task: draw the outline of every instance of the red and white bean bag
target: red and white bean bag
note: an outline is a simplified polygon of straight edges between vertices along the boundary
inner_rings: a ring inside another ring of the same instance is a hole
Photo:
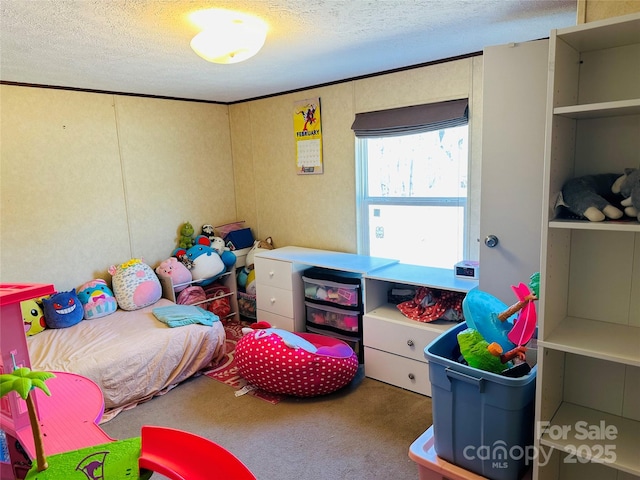
[[[331,393],[349,384],[356,375],[359,363],[357,355],[349,345],[338,339],[317,334],[298,332],[294,333],[274,328],[268,328],[247,333],[237,343],[235,357],[240,375],[253,385],[268,392],[303,397],[317,396]]]

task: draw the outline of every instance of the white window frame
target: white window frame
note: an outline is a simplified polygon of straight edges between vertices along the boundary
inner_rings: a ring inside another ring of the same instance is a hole
[[[369,206],[374,205],[394,205],[458,207],[463,207],[462,259],[469,258],[470,246],[470,210],[469,206],[470,186],[467,186],[467,197],[372,197],[368,195],[368,183],[367,138],[355,136],[356,178],[356,192],[357,250],[359,254],[370,255],[369,240]],[[468,163],[467,167],[469,172],[471,171],[471,154],[469,141]],[[467,128],[469,128],[469,122],[467,122]],[[469,130],[468,134],[469,138],[471,134]]]

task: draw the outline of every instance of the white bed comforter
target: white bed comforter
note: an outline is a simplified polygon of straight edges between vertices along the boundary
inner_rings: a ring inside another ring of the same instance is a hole
[[[48,329],[27,339],[32,369],[42,371],[60,371],[76,373],[94,381],[102,389],[105,405],[105,413],[101,422],[109,420],[123,410],[164,392],[213,363],[217,363],[224,356],[225,332],[221,322],[214,322],[212,327],[196,324],[171,328],[157,320],[152,313],[153,308],[172,305],[171,301],[163,298],[154,304],[136,311],[126,311],[119,309],[113,314],[93,320],[84,320],[72,327],[61,329]]]

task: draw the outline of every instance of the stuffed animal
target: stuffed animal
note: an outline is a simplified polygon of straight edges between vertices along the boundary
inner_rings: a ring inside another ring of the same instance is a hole
[[[604,218],[614,219],[618,219],[623,216],[623,212],[618,208],[611,204],[607,197],[612,198],[612,186],[621,175],[608,172],[607,174],[589,175],[575,178],[570,180],[565,183],[562,189],[562,196],[564,205],[573,213],[594,222],[606,220]]]
[[[210,238],[211,243],[211,247],[218,252],[218,254],[222,256],[225,251],[230,251],[230,248],[226,246],[224,241],[221,237],[215,236],[214,236]]]
[[[32,299],[21,301],[20,305],[23,321],[25,332],[27,336],[32,336],[46,329],[46,323],[43,310],[42,302],[42,298]]]
[[[100,279],[94,279],[84,284],[78,288],[77,293],[79,299],[83,307],[84,315],[84,319],[88,320],[103,317],[115,312],[118,307],[116,299],[112,291],[104,280]]]
[[[175,257],[171,257],[160,263],[160,264],[155,270],[156,275],[160,278],[170,278],[174,287],[175,292],[180,292],[189,285],[185,285],[192,280],[192,274],[188,268],[180,261]]]
[[[276,247],[273,244],[272,237],[268,237],[264,240],[255,240],[253,245],[251,249],[247,254],[245,263],[248,270],[254,269],[254,259],[255,253],[258,253],[262,251],[272,250]]]
[[[213,244],[213,239],[216,235],[215,234],[215,230],[212,224],[205,224],[204,226],[203,224],[201,231],[201,235],[203,235],[209,238],[209,239]]]
[[[193,227],[189,222],[185,222],[181,228],[180,233],[179,244],[179,248],[186,249],[190,248],[194,245],[194,241],[193,236],[195,232]]]
[[[53,294],[50,298],[42,298],[43,308],[46,324],[48,328],[66,328],[77,324],[83,319],[84,313],[81,303],[77,296],[75,288],[70,291]]]
[[[615,181],[612,187],[612,193],[620,194],[625,198],[620,204],[625,207],[624,212],[627,216],[636,217],[640,222],[640,169],[628,168],[624,170],[624,174]]]
[[[112,277],[112,281],[113,291],[117,300],[118,305],[124,310],[136,310],[153,304],[161,298],[162,292],[160,283],[154,271],[140,259],[134,258],[122,264],[110,266],[108,270]]]
[[[225,242],[222,237],[216,236],[214,227],[210,224],[206,224],[202,226],[202,235],[207,237],[211,243],[211,247],[218,252],[221,257],[224,251],[230,251],[230,248],[225,245]]]
[[[271,237],[268,237],[264,240],[255,240],[253,245],[249,252],[247,253],[244,267],[237,272],[237,285],[251,295],[255,295],[255,282],[254,259],[255,253],[260,253],[258,252],[274,249],[273,241]]]
[[[251,269],[248,274],[246,279],[245,290],[248,295],[256,295],[256,278],[255,269]]]
[[[469,366],[494,373],[501,373],[511,366],[511,362],[516,358],[523,362],[525,358],[526,347],[520,346],[516,347],[505,354],[501,346],[496,342],[488,343],[478,331],[471,328],[467,328],[457,334],[457,338],[460,348],[461,354]]]
[[[192,278],[195,280],[201,280],[198,285],[204,286],[214,282],[229,267],[234,266],[236,258],[232,251],[224,251],[222,255],[212,248],[210,240],[205,235],[201,235],[195,238],[195,245],[186,250],[181,248],[176,249],[171,255],[177,258],[183,258],[192,264],[191,271]]]

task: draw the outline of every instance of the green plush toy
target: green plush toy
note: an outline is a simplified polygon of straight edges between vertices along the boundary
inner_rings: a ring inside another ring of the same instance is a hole
[[[190,222],[186,222],[181,228],[180,233],[179,248],[187,249],[191,248],[194,244],[194,237],[195,231],[193,227]]]
[[[469,366],[494,373],[499,374],[511,366],[511,362],[514,358],[518,358],[524,362],[526,347],[519,346],[504,354],[502,348],[497,342],[488,343],[476,329],[468,328],[457,334],[457,338],[460,348],[461,354]]]

